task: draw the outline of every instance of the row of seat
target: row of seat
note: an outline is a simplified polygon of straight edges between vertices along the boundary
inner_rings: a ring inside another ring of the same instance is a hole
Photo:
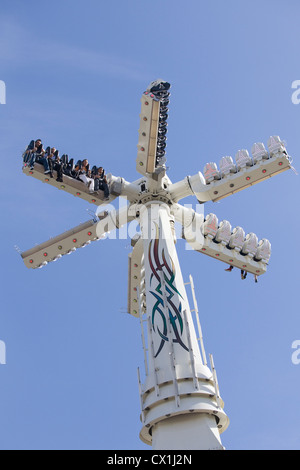
[[[240,227],[236,227],[232,230],[230,222],[226,220],[221,221],[219,225],[217,215],[210,213],[206,217],[202,227],[202,235],[211,239],[216,243],[221,243],[229,249],[235,249],[240,252],[240,254],[250,256],[254,261],[268,263],[271,255],[271,243],[266,238],[258,241],[258,237],[252,232],[245,236],[244,230]]]
[[[157,143],[156,152],[156,166],[164,166],[166,162],[165,154],[166,152],[167,129],[168,109],[170,93],[169,91],[170,87],[170,83],[169,83],[160,79],[153,82],[151,82],[146,91],[145,94],[153,94],[156,99],[160,101],[160,105],[158,125]]]
[[[53,176],[53,170],[57,171],[57,181],[63,182],[63,175],[82,181],[89,189],[90,192],[96,192],[100,190],[104,191],[105,197],[107,200],[109,196],[109,187],[105,175],[104,169],[95,165],[90,168],[90,166],[87,159],[74,161],[74,158],[69,158],[68,154],[63,154],[60,158],[58,149],[48,147],[44,150],[41,139],[32,140],[23,154],[23,164],[33,170],[34,166],[36,163],[44,165],[45,174],[50,174],[51,179]]]
[[[236,173],[247,167],[250,167],[263,160],[267,160],[280,153],[287,154],[284,143],[279,136],[271,136],[268,140],[267,144],[269,152],[266,149],[263,143],[254,143],[251,150],[252,158],[249,154],[248,150],[238,150],[235,156],[236,163],[235,164],[231,156],[222,157],[219,163],[219,170],[215,162],[209,162],[204,167],[203,173],[206,183],[208,184],[215,180],[219,180],[232,173]]]

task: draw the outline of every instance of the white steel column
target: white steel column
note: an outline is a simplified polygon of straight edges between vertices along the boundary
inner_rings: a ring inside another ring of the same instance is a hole
[[[173,220],[167,205],[161,202],[151,202],[140,209],[140,223],[144,247],[144,257],[148,335],[148,370],[144,385],[140,384],[143,427],[140,434],[141,439],[156,449],[223,449],[219,434],[226,429],[229,422],[223,410],[223,402],[219,398],[212,372],[205,364],[201,356],[187,296],[176,251],[171,224]]]

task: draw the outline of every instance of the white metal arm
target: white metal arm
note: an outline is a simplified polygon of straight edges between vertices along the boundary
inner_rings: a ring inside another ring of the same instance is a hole
[[[271,244],[267,239],[263,239],[258,242],[257,236],[251,232],[245,236],[244,230],[240,227],[236,227],[232,230],[229,222],[225,220],[219,223],[216,214],[209,214],[205,217],[201,214],[196,213],[193,209],[186,208],[178,204],[174,204],[172,210],[175,220],[181,224],[183,228],[183,236],[194,250],[202,253],[224,262],[232,266],[251,273],[258,276],[266,272],[267,266],[271,253]]]
[[[33,248],[21,253],[25,265],[29,268],[39,268],[48,264],[48,262],[55,261],[65,255],[70,254],[79,248],[84,247],[94,241],[100,240],[103,235],[117,228],[118,229],[130,220],[133,220],[128,215],[128,206],[117,211],[105,212],[98,215],[98,219],[93,219],[77,226],[43,243],[38,245]]]
[[[183,180],[174,184],[169,185],[168,190],[172,199],[176,202],[185,197],[195,195],[200,203],[204,203],[208,201],[216,202],[230,195],[254,185],[291,168],[291,161],[286,152],[280,147],[278,151],[270,154],[267,159],[252,159],[247,161],[243,166],[237,164],[235,172],[227,172],[222,175],[219,171],[216,179],[209,177],[211,173],[207,174],[207,178],[200,172],[192,176],[188,176]]]

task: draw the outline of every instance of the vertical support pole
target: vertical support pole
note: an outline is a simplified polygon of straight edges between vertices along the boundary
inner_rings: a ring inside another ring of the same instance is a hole
[[[194,285],[192,276],[191,275],[189,276],[191,288],[194,306],[195,313],[197,324],[197,325],[199,336],[198,340],[200,344],[201,352],[204,366],[205,365],[207,365],[207,360],[204,346],[202,330],[200,322],[199,315],[198,307],[196,298],[195,293]]]
[[[151,352],[152,354],[152,359],[154,364],[154,368],[155,386],[156,395],[158,398],[160,394],[159,391],[159,386],[157,374],[157,369],[155,366],[155,365],[154,344],[152,336],[152,329],[150,317],[148,317],[149,338]]]
[[[215,368],[212,354],[209,355],[210,359],[210,363],[213,376],[214,386],[215,384],[216,395],[216,399],[218,407],[222,408],[221,407],[221,402],[220,398],[219,387],[216,372]]]
[[[199,384],[196,370],[194,357],[194,353],[191,340],[188,320],[187,317],[187,313],[185,309],[183,313],[184,314],[184,318],[186,326],[187,332],[188,341],[190,354],[190,358],[192,371],[194,384],[196,390],[199,390]]]
[[[141,304],[140,293],[138,286],[137,288],[137,296],[138,300],[139,316],[141,329],[142,345],[143,345],[144,357],[145,371],[146,375],[148,375],[148,371],[147,352],[146,343],[145,339],[143,323],[142,314]]]
[[[202,342],[202,358],[200,346],[193,320],[171,228],[172,217],[169,206],[163,203],[151,201],[140,207],[139,217],[144,250],[145,287],[148,327],[148,374],[142,389],[143,410],[145,419],[140,434],[142,441],[151,445],[153,449],[223,449],[220,437],[220,429],[224,430],[228,424],[228,420],[222,408],[217,407],[215,388],[211,370],[205,365],[206,359],[203,343],[201,327],[199,329]]]
[[[139,368],[137,369],[138,379],[139,391],[140,401],[141,411],[142,421],[144,424],[145,420],[145,414],[143,410],[143,394],[141,380],[140,376],[140,372]]]

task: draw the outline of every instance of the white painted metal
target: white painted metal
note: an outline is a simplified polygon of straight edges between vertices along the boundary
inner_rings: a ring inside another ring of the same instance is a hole
[[[219,180],[213,179],[212,181],[206,182],[200,172],[195,175],[186,177],[184,180],[170,185],[168,189],[173,200],[177,202],[181,199],[191,195],[195,195],[200,203],[211,201],[215,202],[248,187],[263,181],[282,172],[292,168],[290,159],[285,150],[279,148],[277,153],[273,153],[271,159],[258,161],[252,166],[240,167],[240,171],[236,173],[229,173]]]
[[[189,449],[192,441],[194,448],[222,448],[219,434],[227,428],[229,421],[221,406],[217,402],[217,392],[213,375],[209,368],[203,363],[194,327],[189,303],[178,260],[171,226],[172,216],[167,205],[158,202],[144,205],[140,213],[140,223],[144,248],[145,284],[147,304],[149,354],[148,363],[148,374],[142,387],[142,417],[143,425],[140,436],[143,441],[152,445],[153,449],[173,448],[178,449]],[[191,414],[196,415],[197,433],[195,438],[195,425],[190,418]],[[182,433],[183,420],[186,425]]]
[[[269,241],[265,239],[259,241],[254,258],[250,252],[246,255],[241,253],[244,243],[244,233],[243,229],[237,227],[233,229],[232,234],[228,235],[229,222],[223,220],[216,231],[216,220],[211,213],[203,224],[204,216],[195,212],[193,209],[184,207],[179,204],[174,204],[171,209],[176,221],[183,225],[183,235],[189,245],[196,251],[200,252],[217,260],[221,261],[239,269],[247,270],[250,273],[258,276],[266,272],[271,252],[271,246]],[[227,228],[223,243],[216,239],[220,234],[219,229],[224,227],[224,221],[226,224]],[[208,231],[205,223],[211,221],[212,225]]]
[[[191,275],[189,276],[191,288],[194,306],[195,315],[196,319],[199,337],[198,339],[199,341],[201,350],[202,358],[204,365],[207,365],[207,361],[205,349],[204,345],[203,336],[202,330],[199,317],[199,311],[195,293],[194,283]]]
[[[65,255],[70,254],[80,248],[84,247],[94,241],[100,240],[105,234],[119,228],[130,220],[127,207],[124,207],[119,210],[109,212],[105,211],[99,214],[93,219],[81,224],[74,228],[67,231],[62,234],[52,238],[45,242],[36,246],[29,250],[22,252],[21,255],[26,266],[33,269],[42,267],[46,265],[50,262],[55,261]]]
[[[63,181],[61,182],[56,181],[57,172],[55,170],[53,179],[48,175],[44,175],[44,168],[42,164],[36,161],[34,168],[32,171],[28,165],[23,165],[23,173],[34,178],[39,180],[44,183],[55,187],[76,197],[98,206],[107,204],[113,201],[116,197],[120,196],[120,187],[116,184],[117,180],[112,181],[109,200],[104,200],[104,192],[100,190],[91,194],[86,184],[79,180],[63,174]]]
[[[147,349],[144,331],[144,327],[143,322],[144,322],[140,295],[139,292],[139,288],[137,288],[137,292],[139,300],[139,305],[138,310],[139,308],[139,314],[141,331],[141,335],[143,348],[144,354],[144,362],[146,375],[148,375],[148,368],[147,353],[148,349]]]
[[[214,416],[210,414],[198,413],[192,411],[188,414],[184,414],[175,416],[171,416],[167,419],[157,422],[152,429],[152,446],[153,450],[225,450],[220,441],[219,430]]]

